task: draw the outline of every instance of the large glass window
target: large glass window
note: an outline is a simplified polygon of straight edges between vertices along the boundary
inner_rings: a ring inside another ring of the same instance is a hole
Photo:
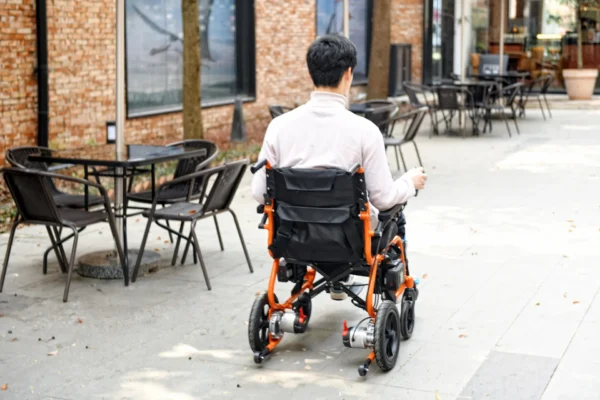
[[[131,116],[172,111],[181,109],[183,84],[183,34],[181,0],[126,0],[127,97],[128,113]],[[201,93],[203,105],[231,101],[238,95],[250,95],[252,83],[247,80],[253,75],[249,70],[254,68],[249,52],[254,51],[253,34],[253,13],[249,12],[248,0],[199,0],[199,16],[201,40]]]
[[[368,76],[368,68],[370,53],[372,2],[371,0],[349,0],[349,24],[348,28],[350,40],[354,43],[357,48],[357,65],[354,75],[354,81],[358,83],[365,82]],[[335,33],[344,34],[344,2],[341,0],[317,0],[317,36]]]

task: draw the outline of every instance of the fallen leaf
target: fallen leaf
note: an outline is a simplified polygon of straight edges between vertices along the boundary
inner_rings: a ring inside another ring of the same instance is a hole
[[[460,334],[459,337],[459,338],[463,339],[461,338],[466,338],[469,336],[466,334]]]
[[[0,387],[0,388],[2,391],[6,391],[8,388],[8,384],[5,384]]]
[[[538,302],[537,301],[536,306],[539,306],[540,304],[540,302]]]
[[[575,300],[574,299],[573,304],[578,304],[581,302],[579,300]]]
[[[191,210],[187,213],[191,215],[198,213],[197,212],[196,210],[195,210]]]
[[[160,235],[159,237],[158,235],[157,240],[159,240],[160,242],[161,238]]]
[[[165,244],[169,244],[170,243],[169,240],[165,240],[164,242]]]
[[[80,318],[77,318],[77,323],[82,324],[83,322],[84,321]]]
[[[422,278],[425,279],[429,276],[428,275],[426,272],[425,274],[423,274]]]
[[[48,355],[49,356],[54,356],[58,354],[58,350],[54,350],[56,351],[49,352]]]
[[[569,232],[572,232],[571,228],[570,230],[569,228]]]
[[[10,341],[14,342],[18,341],[18,338],[14,338]]]
[[[310,365],[305,365],[305,370],[311,370],[311,369]]]
[[[154,249],[155,252],[159,252],[161,250],[157,248]]]
[[[140,220],[138,217],[136,220],[135,218],[135,222],[139,222]]]
[[[575,222],[572,220],[567,220],[567,222],[571,223]]]
[[[573,224],[572,223],[571,228],[576,228],[576,226],[577,225]]]

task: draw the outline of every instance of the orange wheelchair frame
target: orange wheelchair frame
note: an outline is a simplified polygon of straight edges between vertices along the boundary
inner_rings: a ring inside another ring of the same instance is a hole
[[[378,232],[371,229],[370,208],[367,201],[359,216],[363,226],[363,236],[365,268],[368,274],[368,288],[364,307],[354,304],[366,310],[372,328],[358,332],[359,326],[348,328],[345,320],[342,333],[344,344],[348,347],[373,348],[364,363],[359,368],[359,374],[365,377],[371,363],[376,360],[383,371],[391,370],[396,362],[400,336],[406,339],[410,338],[414,324],[414,303],[419,295],[415,280],[409,275],[404,248],[404,242],[397,234],[383,250],[374,255],[372,253],[372,239],[383,235],[380,228]],[[289,298],[280,303],[274,292],[281,261],[269,249],[273,262],[267,292],[258,295],[250,315],[249,328],[249,337],[255,361],[258,365],[271,353],[281,341],[284,332],[303,333],[306,329],[310,315],[311,305],[307,308],[305,304],[327,288],[327,283],[333,281],[314,266],[306,265],[306,271]],[[394,245],[399,251],[399,260],[402,264],[403,281],[394,291],[395,301],[385,300],[382,305],[386,315],[380,316],[382,307],[375,309],[374,298],[378,283],[378,272],[383,262],[389,261],[388,252]],[[392,362],[379,353],[386,352],[375,344],[378,325],[377,319],[387,317],[395,313],[398,344]],[[275,233],[275,208],[274,199],[269,199],[264,206],[259,206],[259,211],[264,214],[259,228],[267,230],[269,247],[273,244]],[[281,316],[279,321],[281,332],[276,336],[269,330],[274,328],[273,317],[277,313]],[[257,339],[257,328],[264,329],[267,322],[269,326],[268,337],[263,337],[261,345]],[[268,162],[264,161],[252,167],[253,173],[264,166],[268,172],[273,168]],[[398,315],[396,304],[400,298],[402,302],[402,314],[412,314],[402,316]],[[315,280],[318,271],[325,277],[316,284]],[[363,338],[363,342],[356,345],[352,344],[359,335]],[[357,166],[356,173],[364,174],[363,167]],[[396,216],[403,210],[404,204],[397,208]],[[283,319],[287,314],[291,319],[286,323]],[[374,336],[369,343],[369,335]],[[404,295],[410,290],[409,296]],[[316,292],[315,286],[319,286]],[[259,314],[262,318],[259,322]]]

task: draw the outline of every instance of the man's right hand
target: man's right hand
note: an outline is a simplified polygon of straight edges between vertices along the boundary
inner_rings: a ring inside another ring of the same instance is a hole
[[[414,186],[416,190],[423,190],[425,186],[425,183],[427,179],[427,175],[424,173],[424,169],[422,167],[418,167],[413,169],[408,172],[411,176]]]

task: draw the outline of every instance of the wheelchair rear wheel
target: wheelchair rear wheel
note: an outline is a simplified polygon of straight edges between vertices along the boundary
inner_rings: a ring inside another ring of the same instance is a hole
[[[374,346],[375,358],[382,371],[388,371],[394,368],[398,357],[400,347],[401,323],[401,319],[395,302],[385,300],[378,309],[375,320],[374,339]]]
[[[258,295],[257,296],[252,307],[249,319],[248,328],[248,336],[251,349],[255,353],[263,351],[269,343],[269,310],[270,308],[267,293],[263,293]],[[276,295],[274,300],[278,302]]]

